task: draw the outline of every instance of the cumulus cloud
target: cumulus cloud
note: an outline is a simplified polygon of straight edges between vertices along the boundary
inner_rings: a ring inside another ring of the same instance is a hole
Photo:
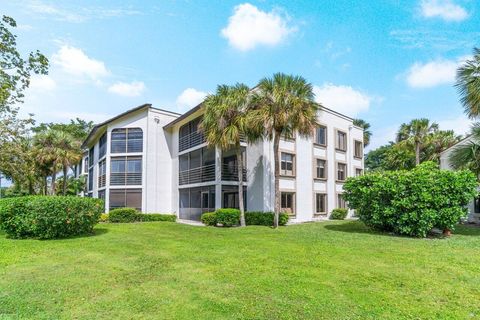
[[[60,67],[66,73],[76,76],[85,76],[95,80],[97,80],[110,74],[103,62],[89,57],[80,49],[67,45],[62,45],[58,52],[52,56],[52,60],[55,65]]]
[[[108,89],[109,92],[112,93],[127,97],[134,97],[139,96],[143,93],[146,88],[145,84],[143,82],[135,81],[134,82],[128,83],[122,82],[118,82],[110,86]]]
[[[202,91],[197,90],[193,88],[186,88],[177,98],[176,103],[178,107],[183,108],[187,107],[188,108],[192,108],[194,107],[203,101],[207,95],[207,93]]]
[[[56,87],[56,82],[52,78],[47,75],[33,75],[30,80],[30,89],[38,91],[51,91],[55,89]]]
[[[422,0],[420,6],[422,16],[426,18],[440,18],[446,21],[462,21],[468,18],[468,13],[465,8],[464,8],[450,0]]]
[[[469,132],[470,132],[471,126],[473,122],[473,121],[466,116],[462,114],[462,115],[456,117],[439,119],[440,120],[435,120],[439,125],[440,129],[445,130],[453,130],[456,134],[463,135]]]
[[[315,95],[315,100],[319,103],[326,107],[336,111],[353,117],[360,113],[368,110],[372,102],[375,98],[353,88],[349,86],[339,85],[334,85],[330,83],[327,83],[321,86],[314,86],[313,91]]]
[[[460,64],[468,58],[464,57],[456,60],[437,59],[426,63],[421,63],[417,62],[412,65],[407,72],[406,79],[408,85],[413,88],[428,88],[446,84],[450,84],[455,81],[456,71]]]
[[[255,6],[249,3],[245,3],[235,6],[233,15],[229,17],[228,25],[221,31],[221,35],[226,38],[231,46],[242,51],[247,51],[253,49],[259,45],[274,46],[283,42],[292,33],[297,29],[288,25],[289,17],[277,10],[273,10],[269,12],[263,11],[259,9]]]

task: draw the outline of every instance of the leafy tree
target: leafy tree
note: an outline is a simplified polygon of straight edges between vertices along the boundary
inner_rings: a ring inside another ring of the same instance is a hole
[[[465,109],[465,113],[471,118],[477,118],[480,114],[480,48],[474,48],[473,57],[472,59],[468,60],[461,66],[457,69],[456,86],[459,92],[461,98],[460,100]]]
[[[461,140],[462,137],[460,135],[456,135],[453,130],[439,130],[431,135],[427,145],[425,148],[424,153],[421,157],[426,161],[434,161],[439,162],[440,157],[440,153],[447,149],[451,147]]]
[[[475,123],[472,129],[470,139],[464,143],[462,143],[455,147],[449,157],[449,161],[451,165],[454,169],[467,169],[472,171],[476,175],[477,179],[480,179],[480,123]]]
[[[438,131],[438,124],[434,122],[430,124],[430,120],[424,118],[419,119],[415,119],[407,124],[402,124],[397,134],[397,142],[408,145],[413,145],[415,153],[415,163],[416,165],[420,164],[420,156],[423,149],[428,142],[431,135],[437,131]]]
[[[61,165],[63,173],[63,187],[62,189],[63,195],[66,195],[67,189],[67,178],[69,169],[81,161],[82,157],[82,153],[79,141],[75,140],[75,138],[70,134],[66,132],[53,130],[51,131],[58,132],[56,136],[57,150],[57,156],[58,154],[57,162]]]
[[[388,152],[392,147],[394,144],[392,141],[390,144],[382,146],[376,149],[370,151],[366,154],[365,159],[365,169],[369,171],[383,170],[384,168],[384,164],[386,160]]]
[[[33,133],[40,133],[46,131],[50,129],[64,132],[69,134],[79,142],[83,142],[86,138],[92,129],[94,125],[93,121],[86,121],[79,118],[74,119],[76,120],[70,120],[70,123],[67,124],[63,123],[42,123],[37,126],[32,128]]]
[[[363,129],[363,139],[364,147],[368,146],[370,144],[370,140],[372,135],[372,132],[368,129],[370,129],[370,124],[365,121],[361,119],[354,119],[353,122],[354,125],[359,127]]]
[[[313,130],[318,126],[317,119],[317,113],[320,107],[314,101],[314,95],[312,89],[312,85],[306,81],[303,77],[288,75],[281,73],[277,73],[271,78],[265,78],[261,80],[254,91],[255,109],[250,115],[252,118],[251,123],[256,126],[252,132],[262,132],[265,139],[273,140],[274,162],[275,188],[275,212],[274,227],[278,227],[279,219],[279,214],[281,209],[280,202],[279,179],[280,175],[279,160],[279,148],[280,136],[293,137],[297,131],[300,136],[308,137],[312,135]]]
[[[242,138],[249,135],[247,114],[251,106],[251,97],[249,87],[243,84],[236,84],[235,86],[219,85],[215,94],[209,94],[203,103],[204,113],[201,127],[205,134],[208,145],[212,147],[219,147],[223,152],[234,148],[236,156],[238,179],[238,191],[240,215],[240,222],[241,226],[245,226],[245,219],[243,189],[243,169],[244,167],[242,155],[241,142]]]
[[[36,161],[40,164],[38,165],[44,169],[44,174],[51,174],[51,189],[50,194],[55,194],[56,186],[56,177],[57,173],[61,168],[61,163],[60,161],[62,152],[59,147],[60,143],[60,132],[53,130],[48,130],[36,135],[34,139],[34,144],[37,150],[36,155]],[[44,177],[45,181],[46,183],[46,177]]]

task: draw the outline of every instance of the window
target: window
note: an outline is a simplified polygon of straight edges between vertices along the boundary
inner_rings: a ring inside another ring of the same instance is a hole
[[[346,203],[344,199],[343,200],[343,195],[341,194],[337,194],[337,208],[347,208],[346,205]]]
[[[124,129],[116,129],[112,130],[111,141],[111,153],[128,153],[143,152],[143,133],[142,129],[138,128],[126,128]]]
[[[142,189],[110,189],[110,195],[109,199],[110,205],[110,209],[120,208],[124,208],[126,207],[131,208],[135,208],[141,212],[142,206]]]
[[[112,157],[111,162],[110,185],[142,185],[142,157]]]
[[[106,154],[107,139],[107,135],[106,133],[102,135],[99,141],[99,159],[103,158]]]
[[[98,181],[98,188],[100,188],[105,187],[106,183],[106,160],[104,159],[99,162]]]
[[[98,191],[98,199],[100,199],[105,201],[105,190],[102,190]],[[105,206],[105,203],[104,204]]]
[[[322,193],[316,193],[315,196],[315,205],[316,203],[315,209],[315,213],[318,214],[326,214],[327,210],[327,202],[326,204],[327,199],[327,195]]]
[[[89,154],[89,158],[88,156],[89,162],[89,167],[93,166],[94,162],[94,147],[92,147],[91,149],[90,147]]]
[[[88,170],[88,191],[92,191],[93,189],[93,167]]]
[[[346,133],[341,131],[337,131],[336,140],[336,149],[342,151],[346,151],[347,149],[347,135]]]
[[[345,163],[337,163],[337,180],[339,181],[343,181],[346,179],[347,173],[347,168]]]
[[[474,200],[474,213],[480,213],[480,197],[475,197]]]
[[[89,158],[87,155],[84,159],[84,165],[82,173],[87,173],[89,164]]]
[[[205,142],[205,139],[202,131],[199,130],[199,126],[202,120],[202,117],[198,117],[180,127],[179,132],[179,150],[180,152],[201,144]]]
[[[294,214],[295,210],[295,193],[289,192],[281,192],[281,210],[282,212],[290,214]]]
[[[363,173],[363,169],[359,168],[356,168],[355,171],[355,176],[361,176]]]
[[[323,146],[326,146],[327,144],[327,127],[323,126],[319,126],[321,127],[316,128],[315,137],[315,144]]]
[[[294,171],[294,155],[289,153],[282,152],[281,155],[281,162],[280,173],[281,175],[294,176],[295,172]]]
[[[357,158],[362,158],[363,156],[363,143],[361,141],[355,140],[354,156]]]
[[[326,179],[327,177],[327,171],[326,160],[322,159],[316,159],[315,172],[315,178],[318,179]]]

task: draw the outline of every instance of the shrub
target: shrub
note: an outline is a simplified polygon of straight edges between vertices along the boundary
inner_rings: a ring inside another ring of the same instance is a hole
[[[102,213],[100,216],[100,222],[108,222],[109,220],[109,215],[106,213]]]
[[[204,213],[201,215],[201,219],[202,223],[208,226],[216,226],[217,224],[216,212],[206,212],[208,213]]]
[[[6,232],[9,237],[16,238],[29,238],[46,239],[61,238],[90,233],[93,231],[93,227],[97,224],[104,207],[103,201],[98,199],[76,197],[70,196],[26,196],[28,197],[9,198],[0,200],[0,227]]]
[[[426,162],[409,171],[376,172],[353,178],[349,178],[344,186],[344,197],[350,208],[356,209],[360,220],[369,226],[379,230],[393,232],[399,234],[420,237],[424,237],[434,228],[440,228],[444,230],[453,230],[455,225],[467,214],[467,205],[476,195],[477,182],[475,176],[470,171],[457,171],[439,170],[435,163]]]
[[[139,213],[136,209],[132,208],[118,208],[120,209],[115,209],[110,211],[109,214],[109,221],[113,223],[129,223],[139,221],[139,216],[138,218]]]
[[[162,221],[171,222],[175,222],[176,220],[176,215],[170,214],[161,214],[151,213],[149,214],[137,214],[137,221],[146,222]]]
[[[239,224],[240,216],[240,211],[237,209],[226,208],[224,209],[220,209],[216,210],[216,222],[221,225],[225,227],[231,227]]]
[[[337,220],[343,220],[347,217],[348,211],[347,209],[343,208],[335,208],[337,209],[333,209],[330,216],[330,219]]]
[[[245,218],[247,226],[248,225],[254,225],[271,226],[273,225],[274,217],[274,213],[272,212],[251,211],[245,213]],[[279,218],[279,225],[283,226],[287,224],[289,218],[288,214],[284,213],[280,213]]]

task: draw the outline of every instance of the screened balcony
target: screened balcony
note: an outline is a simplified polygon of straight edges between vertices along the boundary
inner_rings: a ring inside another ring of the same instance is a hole
[[[201,121],[201,116],[191,121],[180,127],[179,134],[179,152],[186,150],[204,143],[206,141],[203,133],[199,129],[199,125]]]

